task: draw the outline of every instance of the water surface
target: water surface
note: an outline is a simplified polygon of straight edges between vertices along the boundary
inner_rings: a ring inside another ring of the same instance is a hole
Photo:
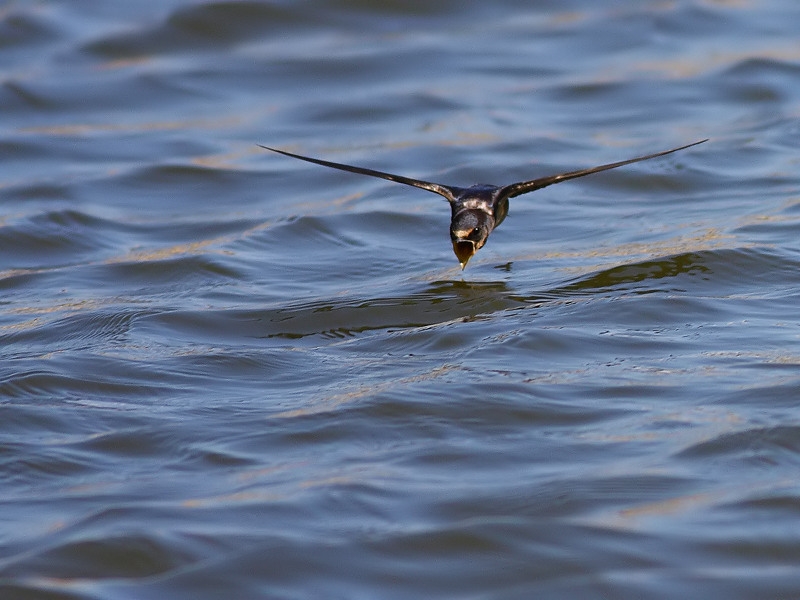
[[[89,599],[193,598],[783,598],[800,594],[799,394],[800,384],[798,133],[800,56],[796,31],[800,6],[790,0],[650,2],[448,2],[65,1],[11,2],[0,3],[0,414],[0,595],[4,598]],[[510,216],[462,273],[448,239],[449,207],[439,196],[392,183],[329,170],[263,151],[256,143],[448,184],[507,183],[663,150],[706,137],[712,141],[680,153],[512,198]]]

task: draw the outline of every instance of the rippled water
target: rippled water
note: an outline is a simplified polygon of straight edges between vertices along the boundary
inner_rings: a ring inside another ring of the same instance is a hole
[[[798,143],[800,108],[799,4],[791,0],[560,2],[330,2],[0,0],[0,452],[0,597],[9,599],[276,598],[787,598],[800,596],[800,417],[800,280]],[[513,198],[509,217],[462,273],[448,239],[449,207],[440,197],[390,182],[333,171],[263,151],[255,143],[450,184],[508,183],[662,150],[709,136],[704,146]]]

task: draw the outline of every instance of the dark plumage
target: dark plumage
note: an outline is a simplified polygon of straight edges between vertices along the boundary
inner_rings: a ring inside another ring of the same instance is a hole
[[[508,212],[508,199],[534,191],[553,184],[669,154],[708,141],[704,139],[687,145],[656,153],[585,169],[499,186],[480,184],[465,188],[439,184],[365,168],[308,157],[261,145],[265,149],[298,159],[328,167],[384,179],[427,190],[443,196],[451,205],[450,235],[454,251],[463,269],[471,257],[484,246],[490,234],[504,219]]]

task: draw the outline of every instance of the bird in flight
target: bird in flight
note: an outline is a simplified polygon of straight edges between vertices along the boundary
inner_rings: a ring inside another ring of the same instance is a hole
[[[507,216],[510,198],[529,193],[553,184],[673,153],[709,141],[705,139],[683,146],[626,160],[510,184],[502,186],[479,184],[468,187],[458,187],[429,182],[361,167],[343,164],[304,156],[258,144],[262,148],[294,158],[331,168],[384,179],[423,189],[441,195],[449,202],[451,209],[450,235],[454,252],[463,270],[474,254],[484,246],[490,234]]]

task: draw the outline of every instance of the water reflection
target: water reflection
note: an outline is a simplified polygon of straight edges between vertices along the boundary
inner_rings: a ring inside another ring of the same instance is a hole
[[[581,278],[567,285],[558,288],[558,292],[565,295],[583,294],[588,292],[605,291],[611,288],[624,288],[645,282],[677,277],[684,275],[696,276],[710,274],[712,269],[706,265],[708,252],[692,252],[656,259],[616,266]],[[637,286],[634,293],[650,293],[656,291],[663,291],[663,286],[654,286],[650,289],[646,286]]]
[[[550,289],[523,294],[507,282],[498,280],[476,282],[463,279],[439,280],[431,283],[423,290],[399,296],[354,297],[332,301],[316,301],[257,313],[258,328],[261,336],[295,339],[319,335],[327,337],[347,337],[371,330],[416,328],[459,319],[472,319],[526,305],[540,306],[549,302],[558,302],[577,295],[591,295],[613,289],[643,294],[664,291],[663,285],[655,285],[660,279],[708,275],[713,271],[708,265],[710,252],[680,254],[668,257],[615,266]],[[649,287],[646,282],[655,282]]]
[[[521,302],[510,290],[505,282],[472,282],[452,280],[434,282],[422,291],[399,296],[353,297],[332,302],[309,302],[290,307],[259,312],[258,327],[264,337],[278,337],[296,339],[317,335],[341,337],[352,336],[367,331],[385,329],[403,329],[427,326],[456,319],[491,313],[515,306]]]

